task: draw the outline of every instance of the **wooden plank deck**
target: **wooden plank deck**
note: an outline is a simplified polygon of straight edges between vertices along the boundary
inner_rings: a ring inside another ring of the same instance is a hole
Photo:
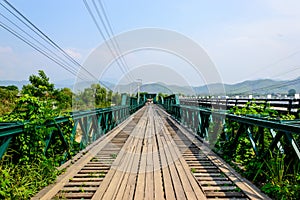
[[[59,178],[57,183],[48,187],[39,193],[34,199],[123,199],[147,199],[151,200],[155,199],[159,200],[164,199],[205,199],[209,198],[228,199],[232,198],[249,199],[263,199],[268,198],[261,194],[256,188],[252,188],[248,185],[238,181],[232,169],[217,165],[213,165],[211,159],[216,160],[217,164],[220,161],[210,153],[206,157],[203,153],[199,154],[200,148],[198,143],[186,142],[190,139],[185,130],[179,127],[177,132],[173,131],[167,121],[168,115],[155,105],[146,106],[106,136],[91,147],[89,152],[68,168],[64,174]],[[198,177],[199,173],[206,176]],[[113,151],[116,156],[110,156]],[[197,171],[192,173],[192,168]],[[240,191],[235,189],[240,187]]]

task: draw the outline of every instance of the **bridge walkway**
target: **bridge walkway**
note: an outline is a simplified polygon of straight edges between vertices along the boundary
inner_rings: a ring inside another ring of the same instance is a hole
[[[144,107],[109,133],[92,144],[82,153],[69,162],[70,166],[66,170],[57,180],[55,184],[48,186],[32,199],[159,199],[253,199],[269,199],[254,186],[246,180],[239,176],[231,167],[226,164],[217,156],[212,152],[192,134],[174,120],[158,106],[150,104]]]

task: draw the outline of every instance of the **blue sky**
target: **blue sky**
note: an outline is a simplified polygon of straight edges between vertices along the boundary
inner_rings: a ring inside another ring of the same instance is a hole
[[[300,1],[294,0],[281,1],[277,0],[230,0],[224,1],[218,0],[206,1],[202,0],[188,1],[157,1],[132,1],[102,0],[104,4],[115,34],[119,34],[135,29],[147,27],[156,27],[175,31],[188,37],[200,45],[206,52],[216,67],[224,83],[235,83],[250,79],[270,78],[275,79],[290,79],[298,77],[300,73],[300,27],[299,23],[300,17]],[[13,5],[76,60],[82,64],[92,51],[104,42],[81,0],[46,0],[42,1],[34,0],[13,0],[9,1]],[[0,27],[0,80],[26,80],[30,74],[36,73],[38,69],[42,69],[50,76],[52,81],[58,81],[74,77],[73,76]],[[189,83],[193,85],[202,85],[201,81],[191,77]],[[148,74],[148,77],[140,77],[149,83],[156,76]],[[7,14],[1,6],[0,13]],[[1,15],[0,21],[4,21]]]

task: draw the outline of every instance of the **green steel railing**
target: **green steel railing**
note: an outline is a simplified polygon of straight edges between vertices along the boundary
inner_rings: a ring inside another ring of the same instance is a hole
[[[76,140],[79,144],[81,150],[115,127],[123,121],[129,116],[140,108],[145,104],[141,103],[138,105],[129,105],[117,106],[106,108],[82,111],[71,112],[69,116],[58,117],[43,126],[49,127],[53,127],[47,134],[44,151],[46,155],[48,149],[51,144],[52,139],[56,136],[58,136],[65,150],[64,154],[65,160],[69,157],[69,149]],[[0,160],[9,147],[10,143],[14,137],[25,132],[25,128],[26,122],[16,122],[8,123],[0,123]],[[63,127],[71,121],[73,124],[72,130],[70,138],[66,138],[66,131],[63,130]],[[80,137],[75,138],[78,132]]]
[[[245,106],[249,102],[261,105],[267,105],[273,109],[280,113],[286,114],[289,113],[297,115],[300,114],[300,99],[290,98],[273,99],[265,98],[267,99],[261,98],[257,99],[243,98],[181,98],[180,100],[180,104],[183,105],[196,106],[206,108],[210,108],[216,106],[220,107],[221,106],[225,109],[227,110],[234,107],[239,107],[241,108]]]
[[[163,106],[167,112],[171,114],[176,120],[193,131],[200,139],[209,142],[213,136],[216,140],[216,135],[212,134],[218,132],[217,137],[221,143],[224,142],[232,141],[232,146],[230,146],[231,152],[235,152],[239,143],[239,139],[242,134],[246,134],[251,143],[251,144],[256,156],[263,157],[267,155],[271,151],[278,149],[282,154],[286,154],[289,159],[299,162],[300,160],[300,121],[298,120],[285,121],[275,120],[270,120],[253,116],[239,116],[231,114],[224,110],[206,108],[194,106],[181,105],[174,100],[175,96],[174,95],[168,98],[169,103],[164,103]],[[231,123],[236,124],[230,128],[233,130],[227,129],[226,125]],[[266,146],[265,140],[269,140]]]

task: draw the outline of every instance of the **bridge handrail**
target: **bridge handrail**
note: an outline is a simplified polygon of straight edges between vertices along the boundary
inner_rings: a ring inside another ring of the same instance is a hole
[[[237,115],[228,113],[228,111],[224,110],[212,110],[208,108],[203,108],[191,106],[181,105],[173,105],[171,106],[178,107],[193,110],[195,110],[210,114],[211,112],[215,115],[221,115],[229,119],[251,125],[255,125],[278,130],[291,133],[300,134],[300,124],[300,120],[275,120],[263,119],[259,117],[255,117],[250,115],[242,116],[244,115]],[[292,125],[293,123],[295,124],[299,123],[298,127],[297,125]]]
[[[91,110],[87,110],[65,113],[71,115],[69,116],[60,116],[55,118],[55,121],[51,121],[46,124],[46,126],[51,126],[55,125],[55,122],[57,123],[61,123],[69,121],[70,116],[73,120],[79,119],[83,117],[94,116],[92,115],[108,112],[110,112],[114,110],[118,110],[124,108],[129,108],[129,106],[115,106],[117,107],[102,108]],[[24,125],[29,122],[25,121],[24,122],[18,121],[14,121],[16,122],[0,122],[0,138],[5,136],[9,136],[21,133],[24,131]]]
[[[144,105],[142,103],[138,105],[131,105],[115,106],[111,107],[80,111],[68,112],[69,116],[60,116],[51,121],[49,121],[43,126],[50,127],[57,127],[57,131],[63,143],[66,143],[66,139],[60,125],[67,122],[72,118],[73,122],[74,122],[70,144],[74,142],[77,129],[79,125],[82,131],[82,132],[86,132],[86,138],[82,137],[80,143],[80,150],[84,148],[85,146],[99,138],[100,136],[113,128],[118,124],[124,120],[132,113]],[[26,121],[22,122],[19,121],[15,122],[0,122],[0,160],[6,151],[13,137],[24,132],[25,130],[25,125],[30,122]],[[46,146],[44,152],[46,152],[48,148],[52,135],[53,130],[46,142]],[[68,147],[66,145],[66,153]],[[69,155],[65,155],[66,158]]]
[[[264,98],[253,99],[247,98],[196,98],[192,99],[186,98],[181,98],[180,100],[180,104],[183,105],[199,106],[210,107],[217,106],[224,107],[224,109],[228,109],[233,107],[235,106],[242,107],[247,104],[245,103],[252,102],[258,104],[268,104],[274,109],[279,112],[283,112],[283,113],[287,112],[292,113],[299,113],[300,111],[300,99],[290,98],[279,98],[281,99],[271,98],[272,99]]]
[[[285,121],[277,120],[271,120],[260,118],[253,116],[246,116],[230,114],[225,110],[218,110],[206,108],[176,104],[165,106],[166,110],[175,118],[184,125],[196,132],[203,139],[210,137],[208,134],[209,122],[213,121],[217,121],[216,125],[217,124],[222,124],[222,133],[225,134],[224,127],[225,129],[225,120],[239,123],[239,130],[234,130],[237,132],[236,135],[230,135],[225,137],[225,140],[234,139],[231,141],[235,141],[234,146],[232,146],[232,150],[234,151],[238,144],[238,139],[242,131],[247,132],[248,138],[251,142],[252,147],[254,150],[256,155],[262,157],[275,148],[281,146],[281,152],[283,152],[284,148],[293,150],[293,152],[284,152],[288,154],[292,153],[298,157],[298,163],[300,160],[300,150],[299,145],[293,136],[300,137],[300,121],[298,120]],[[268,149],[265,149],[264,145],[260,144],[259,138],[260,136],[254,134],[264,134],[263,130],[258,133],[250,132],[254,126],[258,127],[262,129],[267,129],[273,136],[273,138]],[[288,148],[283,145],[289,145],[289,148]],[[284,143],[280,142],[284,139]]]

